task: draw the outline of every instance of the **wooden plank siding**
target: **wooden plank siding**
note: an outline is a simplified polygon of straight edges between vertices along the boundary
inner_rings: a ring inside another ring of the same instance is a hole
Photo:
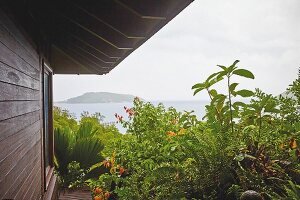
[[[41,101],[41,72],[40,59],[35,47],[14,20],[10,16],[0,9],[0,105],[0,199],[40,199],[44,193],[42,185],[42,136]]]

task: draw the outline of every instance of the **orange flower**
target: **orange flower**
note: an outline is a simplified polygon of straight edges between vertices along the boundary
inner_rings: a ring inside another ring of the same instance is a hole
[[[96,196],[95,195],[94,200],[102,200],[102,197],[100,196]]]
[[[289,143],[291,149],[296,149],[297,147],[297,143],[295,139],[293,137],[290,141],[290,145]]]
[[[110,195],[109,191],[108,193],[107,191],[104,195],[105,200],[106,199],[109,199]]]
[[[176,136],[176,133],[172,131],[168,131],[166,134],[171,137],[174,136]]]
[[[102,193],[103,190],[101,188],[97,187],[96,187],[94,191],[97,195],[98,194]]]

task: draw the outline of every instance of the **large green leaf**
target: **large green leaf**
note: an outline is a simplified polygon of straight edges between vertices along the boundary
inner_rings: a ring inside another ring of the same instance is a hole
[[[250,97],[254,95],[254,93],[253,92],[249,90],[243,89],[244,90],[240,90],[235,93],[238,95],[244,97]]]
[[[221,68],[225,71],[227,72],[227,67],[226,67],[222,65],[216,65]]]
[[[207,88],[210,87],[220,81],[223,80],[223,77],[215,77],[215,78],[209,81],[207,87]]]
[[[274,102],[270,102],[266,104],[264,111],[265,112],[275,113],[279,113],[281,111],[276,108],[276,103]]]
[[[103,160],[103,158],[100,154],[104,147],[100,140],[96,138],[90,137],[88,138],[82,138],[76,141],[72,151],[72,160],[79,162],[80,164],[83,168],[87,168],[98,162]]]
[[[223,101],[225,100],[227,96],[222,94],[219,94],[217,95],[212,99],[211,104],[215,104],[213,103]]]
[[[205,83],[198,83],[194,85],[193,84],[192,89],[203,88],[205,87]]]
[[[217,77],[218,78],[224,77],[226,75],[227,77],[228,72],[226,71],[221,71]]]
[[[233,64],[230,66],[234,66],[239,62],[241,62],[239,60],[235,60]]]
[[[66,174],[67,172],[67,166],[68,164],[71,160],[71,150],[74,144],[74,139],[75,141],[74,135],[70,128],[56,128],[54,131],[54,145],[55,155],[57,166],[56,166],[58,170],[59,170],[61,174]]]
[[[226,97],[222,96],[220,99],[218,99],[216,107],[218,111],[221,111],[224,105],[224,100],[225,102]]]
[[[227,71],[230,75],[231,73],[232,72],[237,68],[236,65],[239,61],[240,60],[235,60],[233,64],[229,67],[228,67]]]
[[[197,95],[196,94],[206,88],[198,88],[194,91],[193,95]]]
[[[234,102],[232,106],[235,108],[240,107],[245,107],[248,105],[242,102]]]
[[[205,82],[209,82],[210,80],[214,78],[218,75],[219,75],[220,72],[216,72],[216,73],[211,74],[206,80]]]
[[[248,78],[253,79],[255,78],[253,74],[253,73],[248,70],[244,69],[237,69],[233,71],[233,75],[234,74],[244,77]]]
[[[79,129],[76,134],[76,138],[78,139],[87,138],[94,136],[94,135],[97,130],[95,128],[94,130],[94,126],[93,122],[89,121],[85,121],[81,123]]]
[[[230,83],[229,90],[231,93],[235,90],[236,86],[237,88],[238,83],[232,83],[231,85]]]
[[[218,94],[216,90],[215,89],[211,89],[209,92],[212,97],[214,97]]]

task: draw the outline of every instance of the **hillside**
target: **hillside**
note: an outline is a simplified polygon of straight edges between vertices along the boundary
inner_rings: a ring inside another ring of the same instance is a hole
[[[135,97],[135,96],[127,94],[121,94],[105,92],[87,92],[89,93],[85,93],[82,95],[65,100],[67,101],[58,102],[61,103],[109,103],[128,102],[132,102]]]

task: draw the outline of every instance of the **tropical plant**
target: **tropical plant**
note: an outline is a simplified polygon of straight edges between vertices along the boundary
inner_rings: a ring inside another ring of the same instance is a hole
[[[91,167],[89,171],[102,167],[107,169],[106,173],[101,174],[98,179],[92,178],[87,181],[93,191],[95,197],[99,196],[103,197],[104,193],[96,193],[97,187],[109,194],[108,199],[239,199],[244,191],[254,190],[266,199],[278,197],[290,199],[297,198],[300,173],[300,160],[299,139],[300,134],[299,113],[299,101],[288,97],[275,97],[258,89],[254,92],[246,89],[238,89],[239,84],[232,81],[232,77],[237,76],[254,79],[254,75],[250,71],[237,67],[238,61],[227,67],[218,65],[222,70],[209,76],[204,82],[193,85],[194,95],[201,91],[206,90],[211,101],[206,107],[206,114],[202,122],[191,112],[179,112],[172,108],[166,108],[161,104],[155,106],[150,103],[146,103],[136,98],[132,108],[124,108],[130,119],[126,121],[121,115],[115,114],[118,121],[128,130],[127,134],[123,135],[107,144],[102,152],[106,158]],[[217,91],[214,86],[223,81],[227,86],[227,93],[223,94]],[[295,81],[289,90],[297,94],[299,82]],[[252,98],[246,100],[240,98]]]
[[[84,178],[81,176],[74,176],[74,172],[80,167],[80,170],[86,171],[89,167],[103,159],[101,152],[104,147],[103,142],[108,143],[112,138],[116,138],[120,134],[113,126],[104,126],[101,122],[102,117],[98,112],[91,116],[88,112],[83,112],[79,125],[75,120],[67,111],[62,111],[57,108],[55,117],[56,123],[54,132],[56,169],[61,177],[61,181],[64,187],[71,187],[79,184],[73,184],[75,183],[82,182],[82,180],[76,180],[76,177]],[[86,175],[93,175],[91,172],[90,174],[84,173],[79,173]],[[73,164],[75,160],[78,165]],[[107,135],[112,137],[108,139]],[[68,126],[69,122],[71,126]]]

